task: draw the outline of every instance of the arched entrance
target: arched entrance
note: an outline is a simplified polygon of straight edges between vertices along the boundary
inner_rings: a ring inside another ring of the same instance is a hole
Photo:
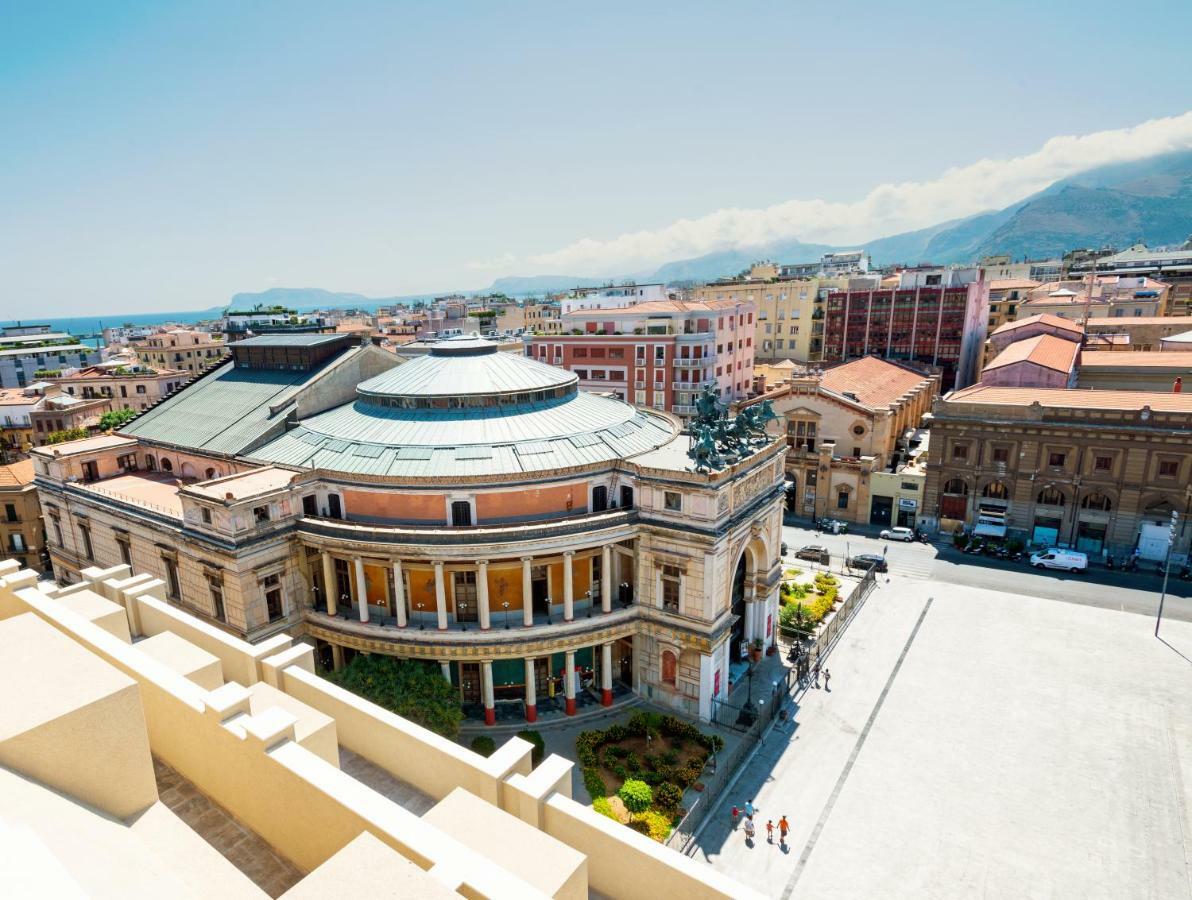
[[[729,662],[735,662],[741,659],[745,639],[746,617],[745,587],[746,575],[746,559],[747,551],[743,551],[736,567],[731,585],[731,612],[735,617],[730,638],[729,653]]]

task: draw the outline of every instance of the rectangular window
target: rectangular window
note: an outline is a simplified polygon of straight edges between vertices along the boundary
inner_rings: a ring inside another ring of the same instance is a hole
[[[994,447],[992,451],[992,458],[994,463],[1004,463],[1008,461],[1008,448],[1002,447]]]
[[[968,448],[964,445],[954,445],[952,452],[952,459],[962,460],[967,459],[967,454]]]
[[[180,599],[180,587],[176,560],[167,557],[163,557],[163,561],[167,575],[167,586],[169,598],[179,602]]]
[[[6,504],[5,509],[6,521],[10,523],[14,523],[19,521],[19,519],[16,508],[14,504]]]
[[[837,501],[837,507],[840,509],[847,509],[849,504],[849,492],[842,490],[838,492]]]
[[[84,557],[91,562],[94,559],[90,528],[86,525],[79,526]]]
[[[206,508],[202,508],[201,513],[203,523],[209,525],[212,523],[212,518],[210,509]]]
[[[1112,470],[1112,457],[1100,455],[1094,458],[1094,471],[1107,472]]]
[[[665,362],[665,345],[655,345],[654,350],[654,361],[656,365]]]
[[[666,491],[664,494],[664,510],[671,511],[677,512],[681,511],[681,494],[678,492]]]
[[[56,542],[59,547],[64,547],[63,533],[62,532],[60,522],[57,518],[53,518],[52,522],[56,538]]]
[[[254,521],[258,524],[267,523],[270,519],[269,510],[268,506],[260,506],[253,509]]]
[[[127,565],[131,567],[132,563],[130,543],[128,539],[122,540],[118,539],[117,544],[123,564]]]
[[[1050,467],[1063,467],[1066,459],[1066,454],[1062,452],[1049,452],[1048,463]]]
[[[472,519],[471,506],[469,501],[454,501],[451,505],[451,513],[452,525],[456,527],[472,526]]]
[[[303,514],[306,516],[317,516],[318,512],[316,495],[307,495],[303,497]]]
[[[272,622],[282,618],[283,614],[282,596],[280,586],[280,575],[274,574],[265,577],[261,583],[265,592],[266,603],[269,621]]]
[[[1177,477],[1179,468],[1179,462],[1174,460],[1163,460],[1159,462],[1159,477]]]
[[[668,612],[679,613],[680,573],[678,567],[663,565],[662,570],[662,607]]]
[[[222,584],[210,579],[209,584],[213,614],[214,618],[222,622],[226,620]]]

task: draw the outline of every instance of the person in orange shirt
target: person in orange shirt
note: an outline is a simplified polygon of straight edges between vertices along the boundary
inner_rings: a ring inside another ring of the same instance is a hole
[[[778,824],[780,835],[780,846],[785,846],[787,835],[789,831],[789,824],[787,818],[783,814]]]

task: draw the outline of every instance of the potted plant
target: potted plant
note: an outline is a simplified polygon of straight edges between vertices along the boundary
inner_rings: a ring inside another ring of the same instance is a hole
[[[770,643],[766,648],[766,656],[772,656],[776,654],[778,650],[777,643]]]
[[[763,643],[760,638],[756,638],[751,641],[749,648],[749,652],[750,660],[755,663],[759,661],[762,657]]]

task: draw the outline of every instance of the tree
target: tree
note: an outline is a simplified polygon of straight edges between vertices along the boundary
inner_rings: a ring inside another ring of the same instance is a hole
[[[653,804],[653,795],[650,786],[643,781],[635,779],[627,779],[618,792],[618,796],[631,813],[638,813],[645,812]]]
[[[339,671],[328,673],[326,677],[332,682],[401,716],[451,739],[457,737],[463,714],[455,688],[443,677],[437,665],[411,660],[403,660],[381,654],[361,654],[356,655],[348,665]]]
[[[100,429],[105,431],[117,428],[128,422],[137,415],[137,411],[126,407],[122,409],[109,411],[102,414],[99,421],[99,425]]]

